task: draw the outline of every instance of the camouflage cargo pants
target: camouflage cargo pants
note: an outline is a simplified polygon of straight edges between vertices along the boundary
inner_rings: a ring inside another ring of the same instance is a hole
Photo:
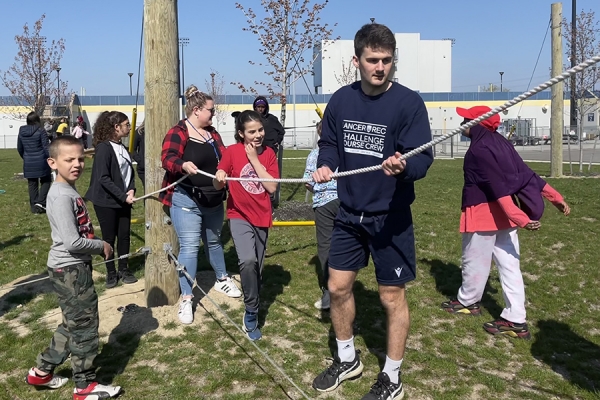
[[[49,278],[58,297],[58,302],[62,312],[63,321],[57,328],[48,348],[38,356],[37,366],[41,371],[53,372],[55,368],[65,362],[70,354],[73,373],[73,380],[78,388],[86,388],[89,382],[94,381],[96,376],[94,361],[98,353],[99,340],[98,335],[99,320],[98,313],[98,298],[93,284],[91,263],[83,263],[57,269],[48,268]]]

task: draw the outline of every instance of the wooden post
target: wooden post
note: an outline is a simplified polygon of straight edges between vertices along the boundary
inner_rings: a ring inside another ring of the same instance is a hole
[[[552,86],[551,91],[551,177],[561,177],[563,173],[563,151],[562,140],[564,128],[564,84],[561,82]],[[562,17],[562,3],[553,3],[551,6],[551,20],[552,74],[553,77],[559,75],[562,71],[562,60],[563,56],[561,27]]]
[[[162,168],[160,156],[163,138],[168,130],[178,122],[179,114],[177,11],[177,0],[144,0],[144,19],[145,129],[145,149],[146,192],[152,192],[159,189],[165,172]],[[177,240],[169,218],[163,209],[163,205],[156,196],[146,200],[145,207],[145,245],[151,249],[151,253],[147,256],[145,266],[145,293],[148,307],[172,305],[178,301],[180,292],[178,277],[173,264],[169,262],[164,246],[171,246],[176,256],[178,248]]]

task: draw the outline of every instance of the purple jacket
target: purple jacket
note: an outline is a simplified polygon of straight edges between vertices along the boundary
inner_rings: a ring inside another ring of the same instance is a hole
[[[512,196],[518,206],[533,220],[538,220],[542,217],[544,209],[544,201],[541,193],[546,182],[527,166],[509,141],[497,132],[492,132],[481,126],[477,125],[470,129],[471,145],[465,156],[463,169],[464,173],[464,184],[462,196],[462,209],[471,206],[494,201],[506,196]]]

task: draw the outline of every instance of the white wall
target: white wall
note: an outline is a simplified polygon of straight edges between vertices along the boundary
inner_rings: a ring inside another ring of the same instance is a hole
[[[451,53],[451,42],[440,40],[421,40],[419,44],[419,56],[418,60],[419,70],[419,91],[424,93],[439,92],[451,92],[451,76],[452,72]]]
[[[414,90],[422,92],[450,92],[452,67],[451,56],[451,41],[445,40],[420,40],[420,33],[395,33],[397,48],[397,58],[390,78]],[[354,53],[354,40],[338,40],[336,41],[323,41],[321,45],[323,49],[317,63],[313,64],[314,76],[313,86],[321,86],[320,93],[331,94],[341,87],[336,76],[341,76],[343,67],[347,69]]]

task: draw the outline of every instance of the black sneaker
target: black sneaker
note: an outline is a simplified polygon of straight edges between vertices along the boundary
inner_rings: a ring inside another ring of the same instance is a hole
[[[118,283],[118,275],[115,273],[109,273],[106,278],[106,281],[105,286],[107,289],[114,288]]]
[[[362,400],[401,400],[404,396],[403,386],[401,380],[400,374],[398,384],[391,383],[389,376],[385,372],[381,372],[378,374],[377,381],[373,385],[370,390],[366,395],[362,397]]]
[[[481,316],[481,306],[480,301],[468,306],[465,306],[456,299],[449,299],[451,300],[441,303],[441,307],[443,310],[453,314],[463,314],[475,316]]]
[[[482,327],[489,333],[495,335],[503,335],[508,336],[514,338],[519,338],[529,340],[531,336],[527,323],[514,323],[504,319],[500,317],[500,319],[493,321],[485,323]]]
[[[350,362],[341,362],[337,354],[334,357],[333,364],[316,377],[313,382],[313,388],[321,392],[329,392],[334,390],[345,380],[357,378],[361,375],[364,368],[359,356],[360,353],[357,349],[354,360]]]
[[[119,271],[118,275],[120,280],[125,284],[132,284],[137,282],[138,280],[128,269],[124,269],[124,270]]]

